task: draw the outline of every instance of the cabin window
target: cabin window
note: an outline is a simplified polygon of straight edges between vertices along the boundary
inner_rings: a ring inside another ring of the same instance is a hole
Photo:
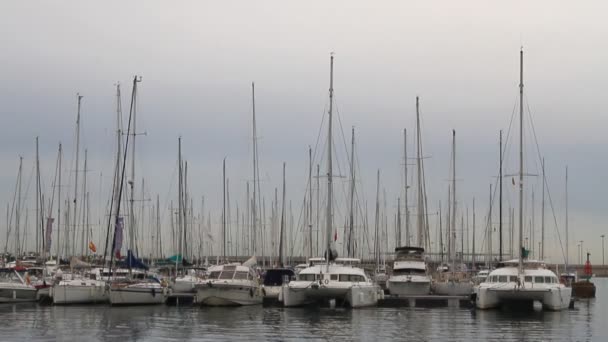
[[[338,275],[336,274],[332,274],[331,273],[330,278],[332,281],[337,281],[338,279]]]
[[[526,276],[525,275],[524,282],[531,283],[532,281],[532,276]]]
[[[233,271],[227,271],[225,270],[220,274],[219,279],[232,279],[234,275],[235,272]]]
[[[508,276],[499,276],[499,282],[502,283],[506,283],[508,278]]]
[[[312,274],[299,274],[298,277],[299,280],[304,281],[313,281],[315,280],[315,276],[319,276],[318,275]]]
[[[544,277],[540,276],[536,276],[534,280],[535,283],[544,283]]]
[[[248,272],[239,271],[235,273],[234,279],[247,279],[248,277]]]
[[[545,283],[553,283],[552,278],[553,277],[547,276],[545,278]]]
[[[219,271],[215,271],[211,272],[208,278],[211,279],[218,279],[220,275],[221,272]]]
[[[517,276],[509,276],[509,282],[517,282]]]

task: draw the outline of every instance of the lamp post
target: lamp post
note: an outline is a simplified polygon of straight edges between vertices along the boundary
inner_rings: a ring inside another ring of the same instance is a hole
[[[605,235],[603,234],[601,235],[602,241],[602,266],[604,266],[605,265],[604,260],[604,239]]]
[[[579,242],[577,245],[577,257],[579,264],[580,262],[580,246],[581,246]]]
[[[583,260],[583,240],[580,240],[581,251],[580,252],[580,264],[582,265],[584,261]]]

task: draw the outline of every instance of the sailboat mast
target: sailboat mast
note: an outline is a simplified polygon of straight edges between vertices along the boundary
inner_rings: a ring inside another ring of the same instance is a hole
[[[455,267],[456,241],[456,192],[456,150],[455,131],[453,128],[452,133],[452,189],[451,193],[452,197],[452,203],[451,226],[451,241],[450,239],[451,247],[451,252],[450,257],[452,262],[452,266],[451,270],[454,271]]]
[[[332,182],[332,127],[333,95],[333,69],[334,57],[332,53],[330,57],[330,80],[329,95],[328,128],[327,155],[328,160],[327,171],[328,186],[327,193],[326,231],[326,249],[327,265],[329,266],[331,251],[331,242],[332,220],[333,189]]]
[[[74,197],[73,201],[74,205],[73,210],[74,208],[73,217],[73,232],[75,233],[77,220],[77,199],[79,164],[79,153],[80,131],[80,125],[81,105],[81,101],[83,97],[77,92],[77,108],[76,131],[76,147],[75,166],[74,170],[75,176],[74,193]],[[75,244],[75,239],[73,239],[73,244]],[[75,250],[73,247],[72,249],[73,253]],[[73,237],[75,237],[75,234],[73,234]]]
[[[541,242],[540,259],[544,261],[545,239],[545,163],[544,158],[543,156],[542,163],[542,190],[541,213]]]
[[[568,218],[568,168],[566,165],[565,184],[565,209],[566,214],[565,223],[565,236],[566,254],[566,258],[565,271],[568,272],[569,258],[569,245]]]
[[[523,79],[523,47],[520,51],[520,83],[519,87],[520,89],[519,93],[520,97],[520,148],[519,155],[520,159],[519,178],[519,250],[519,273],[521,274],[523,270],[523,256],[522,252],[523,240],[523,172],[524,168],[523,149],[523,93],[524,86]]]
[[[286,189],[285,172],[286,168],[286,164],[284,161],[283,166],[283,178],[282,201],[282,206],[281,215],[279,240],[279,263],[280,267],[284,267],[284,260],[283,245],[285,226],[285,205]]]
[[[424,246],[423,234],[424,226],[423,218],[424,220],[424,209],[423,196],[422,179],[421,156],[421,148],[420,144],[421,140],[420,124],[419,107],[419,98],[417,95],[416,100],[416,105],[417,145],[417,201],[418,199],[417,208],[417,240],[419,248]]]
[[[499,204],[499,261],[502,261],[503,251],[503,226],[502,207],[503,209],[502,202],[503,179],[502,175],[503,169],[502,165],[503,161],[502,153],[503,155],[502,146],[502,130],[500,130],[499,145]]]
[[[222,225],[223,247],[222,251],[224,262],[226,262],[226,158],[224,158],[223,161],[223,195],[222,216]]]
[[[408,177],[407,166],[408,162],[407,155],[407,131],[408,130],[404,129],[404,191],[405,189],[404,196],[405,232],[406,236],[405,241],[406,246],[410,246],[409,216],[408,199]],[[399,245],[401,242],[399,240]]]
[[[61,215],[61,183],[62,165],[61,167],[62,161],[62,145],[63,144],[59,143],[58,154],[58,186],[57,184],[58,190],[58,200],[57,223],[57,254],[56,259],[58,263],[60,259],[60,248],[61,242],[60,244]]]
[[[310,146],[309,147],[309,204],[308,216],[309,234],[309,252],[308,254],[309,258],[312,258],[312,254],[313,236],[312,231],[313,227],[312,220],[312,204],[313,200],[312,195],[312,150]]]
[[[258,172],[257,167],[257,138],[256,123],[255,100],[255,85],[252,81],[252,133],[253,139],[252,143],[253,147],[253,192],[252,215],[252,249],[254,254],[257,254],[257,247],[256,243],[257,233],[257,193],[258,185],[257,176]]]
[[[376,195],[375,218],[375,227],[374,248],[375,268],[375,272],[378,272],[379,268],[380,258],[380,249],[379,234],[380,218],[379,195],[380,171],[378,168],[377,173],[377,188]]]
[[[355,170],[354,159],[355,137],[355,130],[353,126],[352,130],[351,145],[351,173],[350,196],[349,229],[347,245],[347,249],[348,257],[354,257],[354,248],[353,244],[354,240],[353,236],[354,230],[354,207],[355,185]]]
[[[40,208],[40,200],[41,196],[40,191],[40,176],[39,159],[39,155],[38,136],[35,140],[36,150],[36,193],[35,204],[36,222],[34,226],[36,233],[35,235],[36,239],[36,251],[40,256],[41,248],[40,250],[41,245],[40,242],[42,242],[42,249],[44,249],[44,231],[43,218],[41,221]],[[39,239],[39,233],[42,233],[42,237]],[[41,226],[39,227],[39,223]]]

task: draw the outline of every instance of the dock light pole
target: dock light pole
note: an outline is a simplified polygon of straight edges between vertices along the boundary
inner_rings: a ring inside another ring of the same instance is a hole
[[[580,264],[580,248],[581,246],[579,242],[577,245],[577,255],[578,261]]]
[[[602,266],[606,265],[605,264],[604,257],[604,241],[605,235],[603,234],[601,235],[602,241]]]
[[[580,257],[581,263],[580,261],[581,265],[582,265],[584,261],[583,260],[583,240],[580,240]]]

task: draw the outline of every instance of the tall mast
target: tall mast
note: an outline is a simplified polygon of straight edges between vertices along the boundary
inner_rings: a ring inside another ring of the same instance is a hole
[[[542,163],[542,191],[541,214],[541,245],[540,256],[540,260],[544,260],[545,240],[545,163],[544,158],[543,156]]]
[[[36,192],[35,206],[36,222],[34,226],[35,227],[36,247],[36,251],[40,256],[41,248],[40,240],[42,240],[42,247],[44,247],[44,229],[43,220],[40,214],[40,196],[41,198],[40,189],[40,176],[39,159],[38,136],[35,140],[36,144],[36,167]],[[39,233],[43,233],[41,239],[39,239]]]
[[[502,230],[503,226],[502,213],[502,199],[503,179],[502,175],[503,169],[502,165],[503,161],[502,153],[502,130],[500,130],[499,157],[499,196],[499,261],[502,261],[503,251],[503,235]]]
[[[475,252],[475,226],[476,228],[475,219],[476,219],[475,214],[475,198],[473,198],[472,213],[472,261],[472,270],[476,269]]]
[[[77,199],[79,164],[79,152],[80,130],[80,121],[81,105],[81,101],[83,97],[77,92],[77,108],[76,131],[76,146],[75,167],[74,171],[75,175],[74,194],[73,203],[74,203],[73,210],[74,208],[73,215],[73,237],[75,237],[76,226],[77,220]],[[73,238],[73,243],[75,246],[75,241]],[[73,247],[72,249],[73,253],[75,250]]]
[[[408,201],[408,182],[407,163],[408,159],[407,158],[407,131],[408,130],[404,129],[404,185],[404,191],[405,189],[404,197],[405,231],[406,237],[405,242],[406,246],[410,246],[410,228]],[[401,241],[398,242],[401,243]]]
[[[350,194],[349,229],[347,245],[347,253],[348,257],[354,257],[354,240],[353,236],[354,230],[354,207],[355,185],[355,166],[354,162],[355,134],[355,130],[353,126],[352,130],[351,145],[351,166],[350,164],[351,171]]]
[[[379,195],[380,170],[378,168],[377,173],[377,187],[376,196],[375,219],[375,229],[374,248],[375,268],[375,272],[378,272],[379,268],[380,258],[380,244],[379,240],[380,218]]]
[[[327,265],[329,266],[331,251],[331,242],[332,220],[332,204],[333,199],[332,172],[332,127],[333,95],[333,65],[334,57],[332,53],[330,57],[330,82],[329,93],[328,130],[327,153],[328,162],[327,169],[327,177],[328,181],[327,198],[326,227],[326,249]]]
[[[183,203],[182,207],[183,223],[183,254],[182,258],[189,256],[188,252],[187,243],[189,239],[187,234],[188,230],[187,222],[188,222],[187,218],[188,212],[188,186],[187,188],[188,180],[188,163],[189,162],[185,161],[184,175],[183,180],[183,189],[182,193]]]
[[[137,78],[134,78],[133,84],[132,105],[131,109],[132,111],[132,122],[133,128],[132,132],[131,157],[131,166],[130,189],[130,203],[129,214],[130,218],[129,245],[129,249],[133,252],[136,228],[135,227],[134,202],[134,197],[135,191],[134,187],[135,181],[135,162],[136,140],[137,131],[136,120],[136,106],[137,84],[138,83]]]
[[[81,256],[85,256],[85,252],[88,256],[88,249],[87,245],[88,241],[87,242],[85,238],[86,236],[85,232],[88,232],[88,227],[86,224],[87,211],[86,208],[87,202],[86,204],[87,196],[87,167],[88,151],[89,150],[85,149],[84,154],[84,169],[82,170],[83,174],[83,197],[82,218],[82,230],[81,243],[82,241],[81,250]],[[73,223],[76,224],[76,222]]]
[[[57,184],[58,190],[58,200],[57,223],[57,254],[56,259],[58,263],[61,256],[60,250],[61,246],[60,240],[61,214],[61,183],[62,165],[61,167],[62,161],[62,145],[63,144],[59,143],[58,154],[58,186]]]
[[[222,251],[224,262],[226,262],[226,158],[224,158],[223,161],[223,194],[222,217],[222,228],[223,244]]]
[[[23,158],[21,155],[19,158],[18,185],[18,193],[16,209],[16,218],[15,222],[16,230],[16,241],[15,252],[16,250],[15,257],[18,258],[21,254],[21,238],[19,228],[20,230],[20,223],[21,207],[22,199],[21,201],[22,179],[22,170]]]
[[[252,246],[254,255],[257,254],[257,247],[256,243],[257,237],[257,191],[259,186],[257,178],[258,173],[257,158],[257,136],[255,102],[255,85],[252,81],[252,113],[253,153],[253,192],[252,215]]]
[[[452,203],[451,226],[451,237],[450,241],[451,245],[451,252],[450,257],[452,262],[452,266],[451,270],[454,271],[455,265],[456,241],[456,177],[456,151],[455,130],[452,130],[453,135],[452,138],[452,189],[451,193],[452,195]]]
[[[312,200],[313,202],[312,193],[312,150],[310,146],[309,147],[309,204],[308,216],[309,234],[309,250],[308,254],[309,258],[312,258],[312,247],[313,241],[312,226],[313,228],[312,219]]]
[[[178,200],[177,223],[178,221],[177,234],[178,256],[181,256],[182,262],[183,263],[184,256],[183,249],[182,228],[183,230],[183,216],[182,212],[183,208],[183,165],[181,153],[181,135],[178,139]],[[176,275],[178,271],[178,258],[176,258]]]
[[[281,215],[279,240],[279,263],[280,267],[284,267],[284,260],[283,245],[285,226],[285,203],[286,191],[285,172],[286,168],[286,164],[284,161],[283,166],[283,178],[282,201],[282,206]]]
[[[523,78],[523,47],[520,51],[520,86],[519,84],[520,92],[520,152],[519,150],[520,158],[519,183],[519,273],[521,274],[523,270],[523,257],[522,253],[523,239],[523,172],[524,168],[523,149],[523,104],[523,91],[524,87]]]
[[[569,258],[569,245],[568,218],[568,168],[566,165],[565,184],[565,205],[566,209],[565,228],[565,232],[566,258],[565,271],[568,272]]]
[[[421,152],[421,148],[420,144],[421,140],[420,124],[419,105],[419,98],[417,95],[416,100],[416,105],[417,145],[417,201],[418,199],[417,208],[417,240],[419,248],[424,246],[423,234],[424,226],[424,211],[423,194],[422,181]]]

